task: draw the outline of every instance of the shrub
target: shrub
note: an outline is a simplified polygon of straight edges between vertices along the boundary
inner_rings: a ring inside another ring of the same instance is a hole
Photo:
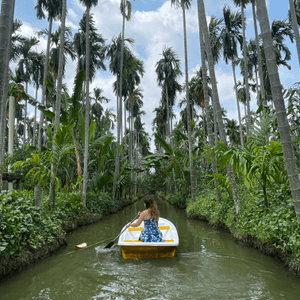
[[[32,248],[36,248],[47,242],[51,241],[56,237],[62,234],[61,227],[61,220],[54,216],[51,216],[46,208],[40,208],[33,205],[33,192],[23,191],[16,191],[14,190],[9,192],[5,191],[1,192],[0,197],[0,257],[3,256],[8,257],[17,253],[21,250],[28,246]]]
[[[117,199],[113,200],[110,194],[106,192],[88,192],[87,197],[87,201],[86,205],[88,210],[92,212],[103,213],[112,212],[117,211],[120,207],[122,203],[121,201]]]

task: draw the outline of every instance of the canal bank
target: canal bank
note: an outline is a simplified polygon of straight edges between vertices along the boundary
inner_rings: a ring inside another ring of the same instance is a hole
[[[223,222],[227,218],[223,216],[223,220],[217,217],[217,208],[209,209],[203,205],[199,205],[196,204],[187,206],[185,209],[188,218],[208,223],[212,228],[230,233],[235,242],[240,246],[251,247],[266,255],[275,259],[284,265],[283,266],[300,278],[300,263],[299,259],[292,254],[291,251],[287,251],[285,248],[285,244],[282,240],[280,244],[273,243],[270,241],[262,242],[259,238],[254,235],[251,235],[246,232],[242,230],[240,226],[237,226],[237,219],[236,215],[230,222]],[[174,205],[168,196],[164,196],[161,192],[158,196],[168,202],[172,205]],[[182,209],[184,208],[175,203],[175,207]],[[277,238],[280,240],[280,237]],[[226,216],[226,212],[224,215]]]
[[[104,213],[93,213],[86,211],[77,216],[66,221],[61,224],[61,228],[59,234],[50,242],[45,243],[40,247],[35,248],[28,246],[22,250],[18,253],[8,258],[2,257],[0,259],[0,281],[7,278],[12,275],[23,270],[32,265],[56,253],[61,249],[67,247],[67,236],[78,228],[89,225],[94,224],[98,222],[107,216],[111,214],[116,213],[121,210],[125,207],[131,205],[142,198],[143,198],[143,195],[141,195],[131,198],[123,198],[119,208],[115,211],[107,211]]]

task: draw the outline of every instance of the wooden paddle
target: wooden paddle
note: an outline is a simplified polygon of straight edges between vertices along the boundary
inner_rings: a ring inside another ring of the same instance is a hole
[[[122,231],[121,232],[114,240],[113,240],[107,244],[104,248],[111,248],[114,244],[115,240],[128,228],[126,228]],[[139,216],[138,213],[130,223],[131,223]]]

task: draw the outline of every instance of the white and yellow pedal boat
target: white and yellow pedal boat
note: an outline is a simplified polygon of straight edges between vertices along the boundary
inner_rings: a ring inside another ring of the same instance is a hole
[[[120,236],[118,241],[118,245],[121,246],[122,251],[123,259],[133,259],[137,258],[139,259],[162,258],[173,258],[175,255],[177,246],[179,245],[179,239],[178,235],[177,230],[173,223],[166,219],[160,217],[158,223],[159,228],[162,233],[163,237],[162,242],[141,242],[139,239],[141,232],[144,228],[144,222],[141,223],[141,226],[137,227],[130,227],[125,231],[126,226],[123,227],[122,231],[124,231]]]

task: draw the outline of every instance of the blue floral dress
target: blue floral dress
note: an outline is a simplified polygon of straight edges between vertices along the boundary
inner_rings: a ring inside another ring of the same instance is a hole
[[[144,221],[144,228],[142,232],[141,233],[140,240],[143,242],[161,242],[162,240],[162,234],[158,227],[158,220],[152,219],[147,219],[145,220]]]

